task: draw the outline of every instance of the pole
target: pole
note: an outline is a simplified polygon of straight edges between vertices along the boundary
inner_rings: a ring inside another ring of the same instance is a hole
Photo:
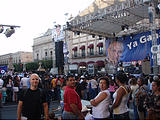
[[[149,21],[151,26],[150,30],[151,30],[152,43],[152,47],[153,46],[157,45],[156,30],[155,17],[155,11],[154,0],[152,0],[148,9],[149,11],[148,10],[149,17]],[[158,75],[158,71],[157,58],[157,53],[152,53],[153,63],[153,72],[154,76]]]

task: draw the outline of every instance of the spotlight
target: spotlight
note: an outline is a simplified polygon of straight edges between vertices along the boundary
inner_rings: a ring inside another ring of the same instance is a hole
[[[122,30],[125,30],[125,26],[123,24],[121,27]]]
[[[1,34],[4,30],[3,26],[0,26],[0,32]]]
[[[80,31],[75,32],[78,34],[76,35],[80,35]]]
[[[103,39],[102,38],[101,34],[100,36],[99,34],[99,40]]]
[[[92,38],[95,38],[95,34],[92,34]]]
[[[113,34],[114,38],[116,35],[114,32]]]
[[[118,37],[115,37],[115,40],[118,41]]]
[[[8,28],[7,28],[4,34],[5,34],[6,37],[10,37],[15,31],[16,30],[12,27]]]

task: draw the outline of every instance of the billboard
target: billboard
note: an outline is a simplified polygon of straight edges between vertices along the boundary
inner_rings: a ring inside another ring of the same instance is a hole
[[[7,66],[0,66],[0,74],[4,74],[7,70]]]
[[[152,44],[152,39],[151,32],[144,32],[142,33],[137,34],[133,35],[125,36],[118,38],[114,39],[106,39],[106,52],[107,56],[106,60],[111,63],[116,64],[120,61],[127,62],[136,61],[140,61],[144,60],[144,59],[147,55],[147,54],[152,58],[151,50]],[[159,44],[160,42],[160,30],[157,30],[156,32],[157,44]]]

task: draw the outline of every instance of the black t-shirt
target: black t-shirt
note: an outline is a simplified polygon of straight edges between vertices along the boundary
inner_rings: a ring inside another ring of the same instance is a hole
[[[39,89],[35,90],[28,89],[26,92],[25,90],[23,91],[22,92],[20,96],[20,101],[23,101],[22,110],[22,115],[28,118],[29,119],[39,119],[41,118],[42,108],[42,104],[46,102],[46,94],[44,93],[45,92]]]

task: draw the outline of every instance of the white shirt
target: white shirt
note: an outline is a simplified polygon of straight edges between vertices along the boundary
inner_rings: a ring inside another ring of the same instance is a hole
[[[4,81],[1,79],[0,80],[0,90],[3,86]]]
[[[109,107],[110,101],[111,103],[110,92],[107,90],[106,90],[99,92],[100,93],[96,96],[95,100],[98,96],[100,96],[101,93],[105,92],[107,95],[107,97],[96,106],[95,106],[92,108],[93,112],[93,117],[96,118],[108,118],[110,116]]]
[[[27,87],[28,85],[28,79],[30,78],[25,77],[21,79],[21,83],[23,87]]]
[[[97,88],[98,83],[97,82],[95,79],[93,79],[89,82],[91,83],[91,88]]]
[[[129,99],[129,93],[126,93],[122,98],[122,99],[119,106],[114,109],[113,110],[113,114],[122,114],[128,112],[128,108],[127,104]],[[113,95],[114,100],[113,103],[115,102],[117,97],[117,93],[120,87],[123,87],[123,89],[126,89],[122,86],[120,86],[115,92]]]

